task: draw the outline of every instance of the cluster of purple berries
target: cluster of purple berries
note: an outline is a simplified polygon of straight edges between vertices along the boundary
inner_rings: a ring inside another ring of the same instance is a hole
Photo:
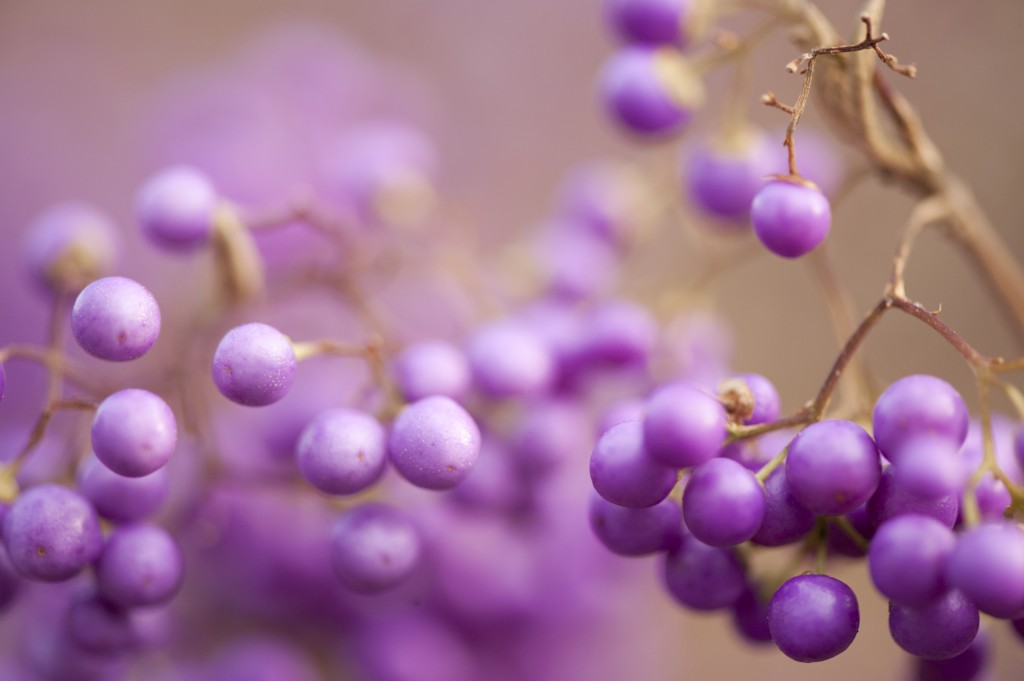
[[[929,375],[911,375],[892,384],[876,401],[871,435],[855,422],[842,420],[820,421],[775,441],[767,456],[785,451],[784,467],[775,469],[766,456],[741,452],[759,441],[726,443],[728,420],[748,426],[777,419],[779,398],[763,376],[740,376],[754,400],[745,419],[730,417],[723,405],[730,401],[692,384],[671,384],[658,389],[648,398],[640,418],[613,425],[599,439],[591,457],[591,477],[597,494],[590,507],[593,529],[611,551],[624,555],[663,554],[664,580],[671,595],[686,607],[698,610],[731,609],[741,632],[752,641],[773,641],[786,655],[803,662],[822,661],[843,652],[853,641],[860,624],[857,598],[846,584],[821,572],[790,576],[780,585],[754,581],[734,547],[744,543],[769,547],[796,544],[831,552],[866,555],[871,580],[890,602],[889,629],[901,648],[926,661],[948,660],[967,654],[979,631],[979,612],[1024,625],[1024,529],[1004,518],[1012,501],[1003,483],[992,479],[985,494],[976,489],[982,522],[971,526],[958,511],[972,474],[982,462],[966,443],[970,421],[964,401],[950,384]],[[836,518],[869,543],[861,548],[838,542]],[[681,478],[682,505],[668,497]],[[1022,460],[1009,467],[1019,484]]]

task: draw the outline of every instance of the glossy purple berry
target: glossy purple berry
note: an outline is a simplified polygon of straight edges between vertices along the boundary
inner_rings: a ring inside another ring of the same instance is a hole
[[[710,611],[730,607],[743,595],[747,587],[746,572],[741,562],[732,548],[720,548],[707,545],[689,534],[685,534],[679,547],[665,555],[663,566],[663,577],[669,593],[682,605],[698,611]]]
[[[695,466],[716,456],[725,441],[727,416],[724,408],[716,397],[691,384],[675,383],[660,388],[648,398],[643,425],[644,445],[652,457],[663,464],[677,468]]]
[[[601,75],[601,95],[606,107],[617,122],[630,132],[648,136],[667,135],[677,132],[686,126],[703,100],[703,85],[684,57],[676,51],[666,48],[656,49],[633,47],[622,50],[607,63]]]
[[[552,354],[540,335],[526,324],[506,320],[492,323],[478,329],[468,340],[466,352],[474,383],[483,394],[499,399],[517,396],[535,395],[546,390],[553,381],[556,367]]]
[[[769,604],[768,621],[773,640],[780,650],[789,657],[800,662],[817,662],[832,658],[846,650],[856,637],[860,623],[858,602],[854,593],[845,583],[823,574],[804,574],[792,578],[783,583],[772,597]]]
[[[290,339],[275,328],[261,323],[250,323],[232,329],[223,338],[215,351],[212,364],[212,375],[215,383],[222,394],[229,399],[240,404],[250,406],[265,406],[278,401],[286,395],[294,381],[297,368],[297,359]]]
[[[195,250],[208,242],[213,231],[213,220],[218,201],[218,196],[210,180],[201,171],[189,166],[173,166],[154,175],[141,187],[136,200],[136,217],[146,237],[156,245],[166,250],[185,252]]]
[[[607,500],[617,505],[635,508],[654,506],[666,498],[678,480],[676,471],[654,459],[645,448],[641,422],[627,421],[614,426],[601,435],[593,450],[590,461],[590,474],[595,490]]]
[[[414,485],[429,489],[448,489],[454,487],[468,475],[480,453],[481,435],[477,424],[467,411],[452,399],[442,396],[431,396],[406,406],[394,421],[388,441],[388,449],[391,461],[400,474]]]
[[[772,180],[763,186],[753,199],[750,214],[755,233],[766,248],[777,255],[787,258],[796,258],[812,251],[827,237],[831,224],[831,211],[828,199],[815,186],[783,180]]]
[[[174,452],[177,440],[177,427],[174,415],[167,403],[156,394],[140,389],[125,389],[112,394],[100,403],[94,417],[91,432],[91,442],[97,458],[113,472],[128,477],[139,477],[147,475],[163,467]]]
[[[734,460],[722,458],[714,458],[694,468],[687,481],[682,504],[683,514],[688,530],[698,539],[708,545],[721,547],[735,545],[752,538],[764,521],[766,516],[765,491],[752,472]]]
[[[145,354],[156,341],[160,333],[161,315],[159,307],[155,299],[147,289],[133,280],[122,277],[107,277],[92,282],[80,292],[74,304],[71,315],[71,330],[78,344],[91,355],[109,361],[127,361],[136,359]]]
[[[904,377],[891,384],[876,401],[873,414],[873,436],[881,452],[894,464],[899,460],[903,450],[911,440],[923,435],[947,439],[954,449],[959,449],[965,442],[969,425],[969,416],[966,405],[956,389],[944,380],[930,375],[919,374]]]
[[[881,462],[873,440],[859,425],[850,421],[830,420],[812,424],[799,433],[790,445],[785,464],[785,471],[791,492],[799,503],[818,515],[840,515],[849,513],[868,500],[877,487],[881,474]]]

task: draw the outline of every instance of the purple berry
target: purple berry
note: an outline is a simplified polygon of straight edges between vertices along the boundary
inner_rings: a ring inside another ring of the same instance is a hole
[[[686,160],[686,175],[689,195],[697,207],[713,217],[727,220],[722,224],[747,227],[752,203],[757,194],[765,184],[767,176],[775,173],[775,151],[772,143],[762,132],[746,135],[736,142],[729,144],[704,145],[694,151]]]
[[[470,371],[466,357],[458,348],[444,341],[422,341],[406,347],[393,361],[392,371],[396,384],[404,399],[411,402],[433,395],[443,395],[457,400],[463,398],[468,392],[470,385]]]
[[[159,306],[150,292],[138,282],[122,277],[107,277],[92,282],[80,292],[74,304],[71,315],[71,330],[78,344],[88,353],[98,358],[110,361],[127,361],[137,359],[146,353],[156,341],[160,333],[161,317]]]
[[[876,490],[872,495],[867,504],[868,519],[873,527],[877,527],[890,518],[909,513],[916,513],[934,517],[951,529],[956,522],[959,510],[959,494],[953,494],[933,500],[922,499],[911,494],[905,490],[897,479],[895,468],[891,465],[885,467]]]
[[[95,566],[97,585],[102,596],[115,604],[129,608],[162,604],[172,599],[180,588],[183,577],[183,558],[180,548],[168,532],[155,525],[141,523],[118,527],[111,532]]]
[[[742,637],[748,642],[756,644],[772,643],[771,631],[768,624],[768,603],[761,598],[753,586],[748,586],[744,593],[732,606],[733,624]]]
[[[898,462],[893,464],[897,483],[909,494],[923,500],[933,500],[953,495],[958,495],[963,489],[971,473],[965,460],[959,453],[959,446],[944,437],[922,434],[906,442],[901,449]]]
[[[610,27],[624,42],[651,45],[667,45],[684,47],[688,39],[685,30],[685,22],[691,11],[691,0],[606,0],[604,4],[604,14]]]
[[[160,508],[168,496],[169,482],[167,468],[161,468],[150,474],[140,477],[126,477],[113,472],[94,456],[90,456],[80,467],[77,478],[77,486],[81,494],[93,504],[100,516],[117,523],[127,523],[139,521],[151,515]]]
[[[111,394],[99,406],[94,417],[91,433],[92,447],[98,459],[113,472],[128,477],[140,477],[152,473],[165,465],[175,450],[177,439],[177,426],[173,412],[163,399],[153,393],[139,389],[127,389]]]
[[[873,433],[878,447],[890,462],[896,464],[908,442],[922,435],[930,435],[948,440],[954,449],[959,449],[965,442],[969,425],[969,416],[965,403],[955,388],[945,381],[931,375],[911,375],[892,383],[876,401],[873,414]]]
[[[589,518],[592,530],[605,547],[614,553],[625,556],[637,556],[676,549],[682,538],[682,517],[679,504],[671,499],[666,499],[653,506],[642,508],[627,508],[612,503],[595,493],[590,497]]]
[[[395,420],[388,441],[388,449],[391,461],[400,474],[416,486],[431,489],[448,489],[454,487],[468,475],[479,455],[481,440],[479,428],[469,413],[456,402],[445,396],[431,396],[413,403],[404,408]]]
[[[601,75],[600,90],[605,105],[617,122],[629,131],[643,135],[667,135],[679,131],[689,123],[695,108],[699,107],[703,99],[703,85],[684,57],[675,51],[667,48],[654,49],[639,47],[623,49],[607,63]]]
[[[820,574],[804,574],[792,578],[783,583],[772,597],[769,606],[769,626],[774,642],[784,654],[799,662],[818,662],[832,658],[846,650],[857,636],[860,620],[857,599],[850,587],[835,578]]]
[[[64,581],[76,575],[99,555],[102,544],[100,526],[94,509],[83,497],[68,488],[51,484],[46,484],[26,490],[8,510],[3,522],[3,539],[12,565],[21,576],[30,579],[49,582]]]
[[[554,379],[555,366],[553,357],[541,338],[526,325],[512,321],[499,321],[478,329],[468,342],[466,351],[474,382],[483,394],[496,398],[504,398],[539,394],[547,389]]]
[[[794,499],[790,491],[788,480],[783,469],[775,469],[764,482],[765,510],[764,521],[751,538],[754,543],[764,546],[779,546],[792,543],[804,537],[812,528],[815,522],[815,515]]]
[[[754,425],[772,422],[779,418],[780,410],[780,398],[773,384],[765,377],[759,374],[740,374],[734,378],[723,382],[719,387],[720,394],[727,394],[733,391],[737,391],[745,398],[749,392],[749,397],[752,401],[750,412],[742,420],[743,425]]]
[[[595,490],[604,498],[614,504],[634,508],[654,506],[666,498],[678,480],[676,471],[652,458],[644,446],[642,428],[640,422],[632,421],[613,426],[600,437],[593,450],[590,461],[590,474]]]
[[[790,445],[785,465],[785,469],[790,489],[795,499],[806,508],[819,515],[842,515],[850,512],[868,500],[877,487],[881,472],[880,458],[872,438],[859,426],[851,421],[831,420],[812,424],[799,433]]]
[[[314,487],[329,494],[350,494],[360,491],[379,479],[384,470],[386,458],[386,437],[384,429],[372,415],[351,409],[339,408],[320,413],[301,433],[295,451],[297,464],[302,475]]]
[[[981,630],[965,651],[953,657],[940,660],[917,658],[915,666],[915,674],[912,681],[982,681],[985,677],[981,675],[988,662],[989,656],[989,637]]]
[[[214,381],[221,393],[230,400],[246,406],[265,406],[278,401],[285,396],[293,384],[297,368],[297,359],[290,339],[275,328],[261,323],[250,323],[232,329],[223,338],[215,351],[212,364],[212,373]]]
[[[765,491],[752,472],[739,463],[730,459],[714,458],[694,468],[687,482],[682,505],[684,518],[688,529],[699,540],[712,546],[722,547],[735,545],[752,538],[764,521],[766,514]]]
[[[979,610],[995,617],[1004,618],[1018,617],[1024,609],[1024,531],[1014,522],[994,522],[980,525],[960,534],[956,546],[947,562],[946,579],[950,586],[960,590],[977,605]]]
[[[146,181],[138,193],[136,203],[136,215],[143,232],[155,245],[170,251],[188,252],[197,249],[208,242],[213,231],[213,220],[218,201],[218,196],[209,178],[197,169],[187,166],[174,166],[161,171]]]
[[[26,236],[25,259],[29,275],[44,289],[57,292],[77,292],[89,283],[111,271],[116,260],[118,247],[117,230],[110,218],[88,204],[80,203],[62,203],[49,208],[32,222]]]
[[[965,652],[977,635],[980,623],[978,608],[958,590],[952,589],[939,598],[928,602],[918,608],[892,603],[889,613],[889,627],[894,641],[902,648],[913,655],[927,659],[949,659]]]
[[[388,505],[373,503],[353,508],[340,515],[334,526],[330,545],[332,566],[339,580],[348,587],[359,592],[378,592],[395,586],[409,576],[419,564],[420,539],[416,528],[401,510]]]
[[[99,654],[114,654],[128,652],[137,642],[137,637],[130,611],[115,605],[93,592],[87,592],[74,597],[65,616],[65,625],[67,634],[71,641],[86,651]]]
[[[773,180],[764,185],[754,198],[750,212],[755,233],[766,248],[777,255],[787,258],[796,258],[812,251],[827,237],[831,224],[831,211],[828,199],[815,186],[783,180]]]
[[[663,575],[668,592],[681,604],[695,610],[710,611],[732,606],[743,594],[747,586],[745,569],[732,548],[716,548],[703,543],[691,535],[685,534],[679,548],[665,555],[663,566]]]
[[[691,384],[678,383],[661,387],[648,399],[643,424],[644,445],[655,459],[670,467],[683,468],[697,465],[717,455],[726,438],[726,411],[717,399]]]
[[[947,561],[957,543],[952,529],[928,515],[906,514],[890,519],[879,527],[871,541],[868,557],[868,562],[871,578],[876,587],[885,597],[899,604],[917,607],[922,606],[940,597],[946,589],[945,572]]]

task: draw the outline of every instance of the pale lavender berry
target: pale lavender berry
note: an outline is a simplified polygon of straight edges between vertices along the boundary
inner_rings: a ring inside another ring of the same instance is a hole
[[[71,316],[71,330],[78,344],[91,355],[109,361],[127,361],[137,359],[146,353],[156,341],[160,333],[161,317],[159,306],[150,292],[138,282],[124,277],[108,277],[92,282],[80,292],[73,306]]]
[[[471,378],[469,367],[466,357],[459,349],[447,342],[435,340],[428,340],[412,344],[395,357],[392,366],[392,371],[396,384],[404,399],[411,402],[433,395],[442,395],[458,400],[465,396],[469,389]]]
[[[139,521],[153,514],[162,506],[168,495],[169,489],[169,480],[167,468],[163,467],[147,475],[139,477],[127,477],[113,472],[93,455],[88,458],[80,467],[77,478],[77,487],[81,494],[93,504],[100,516],[117,523],[127,523]]]
[[[946,589],[945,573],[946,563],[956,544],[956,537],[951,529],[933,517],[916,514],[904,514],[891,519],[881,525],[872,539],[868,554],[869,573],[875,586],[884,596],[897,603],[912,606],[922,606],[942,595]]]
[[[454,487],[468,475],[480,454],[481,434],[475,421],[465,409],[447,396],[431,396],[413,403],[404,408],[395,420],[387,442],[391,461],[400,474],[414,485],[429,489],[448,489]]]
[[[734,460],[722,458],[713,458],[695,468],[687,481],[682,504],[684,518],[688,529],[699,540],[707,544],[720,547],[736,545],[751,538],[764,522],[766,515],[765,491],[752,472]]]
[[[77,292],[87,284],[111,271],[116,260],[118,247],[117,230],[110,218],[92,206],[84,203],[69,202],[55,205],[45,211],[30,224],[26,237],[24,258],[30,275],[40,287],[52,291]]]
[[[586,320],[582,331],[583,335],[581,353],[589,361],[597,364],[618,366],[630,364],[644,366],[652,352],[658,339],[658,326],[651,313],[641,306],[626,300],[607,300],[596,306]]]
[[[688,124],[696,107],[700,105],[703,95],[702,85],[682,55],[668,48],[653,49],[640,47],[631,47],[621,51],[608,62],[602,72],[600,86],[602,98],[606,107],[618,123],[631,132],[648,136],[673,134]]]
[[[677,468],[684,468],[700,464],[716,456],[724,443],[727,434],[726,427],[727,416],[724,407],[715,397],[690,384],[677,382],[658,389],[647,401],[643,427],[644,445],[652,457],[663,464]]]
[[[183,579],[183,557],[180,549],[175,541],[167,531],[155,525],[142,523],[118,527],[111,532],[95,566],[97,585],[102,596],[117,605],[128,608],[157,605],[167,602],[177,594]]]
[[[881,461],[873,440],[860,426],[850,421],[832,420],[812,424],[799,433],[790,445],[785,465],[786,476],[793,496],[802,505],[818,515],[840,515],[849,513],[868,500],[877,487],[881,474]]]
[[[539,335],[525,324],[512,321],[499,321],[480,328],[472,335],[467,344],[466,352],[475,385],[486,395],[497,398],[538,394],[547,389],[554,379],[556,367],[552,354]]]
[[[224,396],[237,403],[249,406],[265,406],[278,401],[285,396],[293,384],[297,369],[297,360],[291,340],[275,328],[261,323],[250,323],[232,329],[223,338],[215,351],[212,364],[212,374],[215,384]]]
[[[969,415],[965,403],[955,388],[945,381],[933,376],[920,374],[904,377],[891,384],[876,401],[873,414],[873,434],[879,449],[895,465],[903,450],[911,440],[923,435],[947,439],[955,450],[960,448],[966,440],[969,424]]]
[[[417,567],[421,551],[418,531],[406,514],[398,508],[373,502],[353,508],[340,515],[333,528],[330,547],[332,564],[335,574],[344,585],[358,592],[378,592],[395,586],[407,578]]]
[[[29,579],[51,582],[64,581],[76,575],[99,555],[102,545],[100,525],[93,507],[79,494],[63,486],[44,484],[25,491],[7,511],[3,525],[3,539],[12,565],[21,576]]]
[[[640,508],[652,506],[665,499],[677,482],[677,471],[652,458],[644,446],[641,422],[629,421],[612,427],[599,438],[593,450],[590,461],[590,474],[595,490],[608,501],[621,506]]]
[[[170,251],[188,252],[197,249],[208,242],[213,231],[213,220],[218,200],[217,194],[209,178],[198,169],[188,166],[172,166],[151,177],[141,188],[136,198],[136,215],[143,232],[155,245]]]
[[[817,662],[832,658],[846,650],[856,637],[860,622],[858,602],[854,593],[845,583],[824,574],[805,574],[791,578],[782,584],[772,597],[769,604],[768,621],[773,640],[780,650],[789,657],[800,662]]]
[[[127,389],[111,394],[99,406],[95,414],[91,431],[91,439],[93,450],[100,461],[117,474],[129,477],[139,477],[147,475],[163,467],[173,454],[177,440],[177,426],[173,412],[164,400],[154,393],[140,389]]]
[[[979,610],[995,617],[1004,618],[1019,617],[1024,610],[1024,531],[1016,523],[1002,521],[982,524],[960,534],[956,546],[947,561],[946,572],[947,583],[952,587],[960,590],[977,605]]]
[[[302,432],[296,445],[296,459],[300,472],[309,483],[318,489],[329,494],[351,494],[364,489],[379,479],[384,470],[386,458],[386,436],[383,426],[371,415],[353,409],[339,408],[326,411],[316,416]]]
[[[896,604],[891,605],[889,613],[889,627],[893,640],[906,651],[918,657],[928,659],[949,659],[965,652],[978,634],[980,621],[978,609],[961,591],[954,589],[919,607]]]
[[[610,28],[625,42],[653,45],[663,44],[683,47],[688,40],[684,24],[692,9],[690,0],[605,0],[604,13]]]
[[[783,180],[773,180],[764,185],[756,195],[751,205],[750,214],[755,233],[766,248],[777,255],[787,258],[799,257],[815,249],[828,235],[831,224],[831,211],[828,199],[815,186]]]

